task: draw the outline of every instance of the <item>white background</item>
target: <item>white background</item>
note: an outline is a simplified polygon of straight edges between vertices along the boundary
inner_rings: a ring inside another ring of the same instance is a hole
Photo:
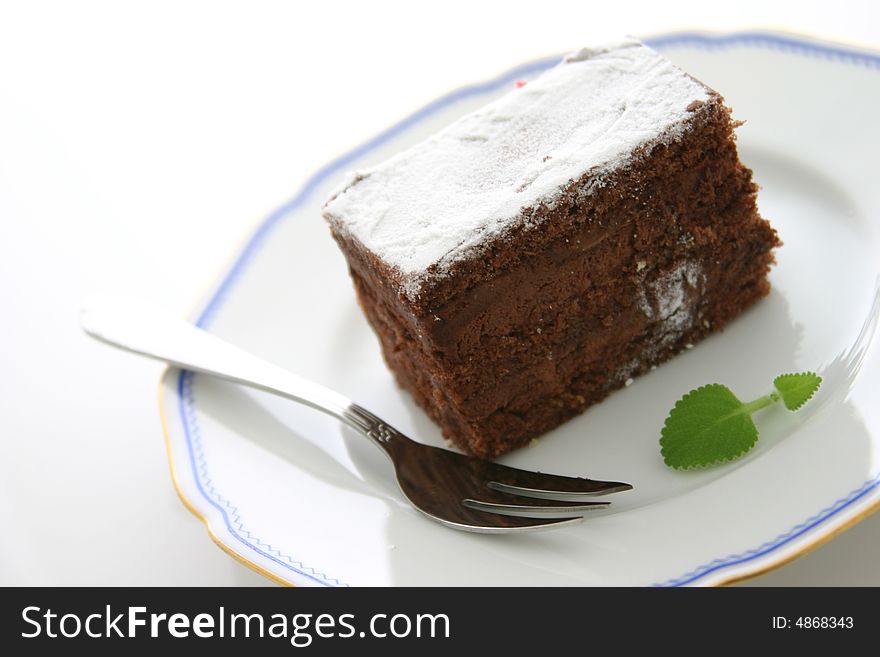
[[[491,76],[525,60],[573,49],[592,39],[627,33],[643,36],[680,29],[781,28],[880,47],[880,11],[876,2],[664,2],[579,1],[391,3],[290,2],[0,3],[0,446],[0,497],[5,501],[0,549],[0,584],[183,585],[262,584],[266,582],[212,545],[202,525],[181,506],[171,486],[158,414],[157,385],[162,366],[91,343],[77,329],[77,309],[82,296],[95,291],[121,291],[156,301],[188,315],[256,222],[287,198],[320,165],[451,88]],[[880,514],[798,561],[754,581],[759,584],[880,584],[875,554],[880,543]]]

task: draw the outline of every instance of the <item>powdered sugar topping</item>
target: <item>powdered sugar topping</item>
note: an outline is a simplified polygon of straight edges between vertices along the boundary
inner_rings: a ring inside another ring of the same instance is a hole
[[[664,335],[663,341],[670,343],[677,339],[692,325],[694,320],[691,306],[688,302],[688,291],[700,291],[704,283],[704,275],[700,266],[696,261],[684,260],[670,271],[660,275],[639,292],[639,307],[648,318],[662,322]]]
[[[405,294],[414,299],[423,283],[433,276],[443,276],[451,263],[473,254],[480,245],[523,220],[521,210],[541,204],[552,206],[564,186],[590,170],[592,178],[586,192],[602,184],[603,176],[628,163],[637,147],[673,139],[681,133],[691,103],[708,100],[708,90],[654,51],[629,38],[612,44],[577,51],[535,80],[458,121],[427,140],[367,171],[353,172],[325,207],[325,214],[338,230],[349,233],[401,274]]]

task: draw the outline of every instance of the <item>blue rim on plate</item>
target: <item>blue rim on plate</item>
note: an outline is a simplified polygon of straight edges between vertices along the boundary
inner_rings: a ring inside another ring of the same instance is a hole
[[[208,329],[229,292],[278,224],[286,219],[314,193],[315,189],[330,178],[342,174],[351,163],[439,111],[461,100],[498,90],[523,77],[537,74],[556,64],[561,57],[554,56],[522,64],[488,81],[462,87],[433,101],[364,143],[325,165],[310,177],[297,194],[264,219],[249,238],[195,320],[198,326]],[[180,371],[177,383],[178,405],[194,482],[203,498],[221,513],[227,530],[244,546],[263,558],[268,559],[297,575],[326,586],[347,586],[342,580],[317,570],[261,540],[246,529],[234,504],[214,488],[204,456],[192,387],[193,372]],[[803,37],[763,32],[749,31],[720,34],[681,32],[646,38],[644,42],[653,47],[689,47],[712,50],[740,47],[758,47],[880,70],[880,55],[851,48],[815,42]],[[855,490],[769,541],[747,551],[722,557],[700,565],[677,577],[660,582],[657,586],[682,586],[694,583],[710,574],[755,560],[779,550],[820,525],[826,523],[880,487],[880,472]],[[782,565],[781,560],[770,567]],[[814,543],[825,537],[819,536]]]

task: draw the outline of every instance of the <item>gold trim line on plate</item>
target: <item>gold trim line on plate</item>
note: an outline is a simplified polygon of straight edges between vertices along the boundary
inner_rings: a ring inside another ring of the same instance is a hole
[[[294,583],[283,578],[245,557],[226,544],[214,530],[210,521],[184,493],[179,481],[171,443],[171,436],[165,409],[165,398],[164,381],[171,368],[166,366],[160,378],[159,387],[159,406],[161,423],[169,468],[173,486],[179,498],[183,504],[196,518],[202,522],[213,542],[224,552],[245,566],[279,584],[288,587],[297,587]]]
[[[212,541],[224,552],[242,564],[278,584],[288,587],[297,587],[294,583],[276,574],[244,556],[225,543],[213,529],[209,520],[184,493],[178,479],[171,443],[171,437],[165,410],[164,380],[171,367],[166,367],[160,377],[158,401],[165,446],[173,486],[182,503],[205,527]],[[797,550],[746,572],[734,573],[729,577],[716,582],[712,586],[727,586],[754,579],[790,563],[827,543],[880,509],[880,499],[867,507],[838,526],[820,534]],[[875,56],[880,55],[880,46],[847,38],[830,38],[805,31],[801,32],[765,25],[742,28],[730,31],[692,27],[651,34],[644,39],[658,38],[665,35],[684,33],[696,33],[716,36],[754,32],[787,36],[805,41],[814,41],[832,45],[843,46]],[[239,241],[227,264],[220,272],[224,277],[237,260],[256,228],[250,228]],[[216,278],[208,290],[215,293],[218,286]],[[256,227],[260,226],[264,219],[255,222]],[[204,295],[201,299],[210,299],[210,295]]]
[[[786,565],[807,554],[814,551],[859,523],[880,509],[880,499],[854,516],[845,521],[796,551],[779,559],[775,562],[749,572],[734,574],[714,584],[719,587],[733,585],[754,579]]]

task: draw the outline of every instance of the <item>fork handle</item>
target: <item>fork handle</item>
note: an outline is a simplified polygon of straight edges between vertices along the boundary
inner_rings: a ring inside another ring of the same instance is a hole
[[[204,373],[278,395],[306,405],[335,417],[363,433],[375,443],[387,451],[392,438],[407,439],[377,417],[338,393],[257,357],[157,307],[125,297],[102,296],[90,298],[81,310],[81,325],[86,333],[102,342],[132,352],[166,362],[183,369]]]

